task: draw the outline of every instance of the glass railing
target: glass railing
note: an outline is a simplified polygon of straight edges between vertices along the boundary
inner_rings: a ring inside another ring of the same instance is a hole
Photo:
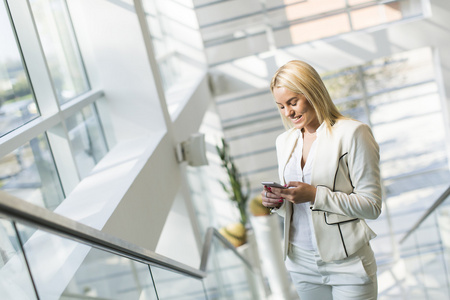
[[[258,299],[257,292],[252,286],[256,279],[255,271],[245,258],[241,256],[233,246],[214,229],[210,228],[206,235],[200,268],[196,269],[121,240],[97,230],[55,214],[47,210],[0,192],[0,299],[22,300],[33,299],[171,299],[183,300],[198,299]]]
[[[434,204],[412,228],[407,233],[400,242],[400,252],[407,276],[405,277],[404,286],[405,299],[418,299],[422,300],[443,299],[450,299],[450,190],[450,186]]]

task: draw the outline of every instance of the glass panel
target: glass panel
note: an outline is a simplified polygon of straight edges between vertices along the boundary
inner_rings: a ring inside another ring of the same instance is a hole
[[[381,159],[380,163],[386,198],[392,218],[392,230],[395,235],[400,235],[410,227],[443,191],[450,181],[450,175],[445,147],[445,129],[440,98],[435,76],[432,53],[429,48],[414,50],[375,60],[363,65],[350,68],[324,75],[324,80],[330,92],[331,97],[343,114],[370,124],[380,148]],[[389,258],[393,250],[390,243],[386,243],[390,234],[383,211],[382,216],[376,221],[367,221],[375,230],[380,237],[372,243],[378,262]]]
[[[44,135],[40,135],[11,153],[5,156],[0,159],[0,188],[10,194],[39,206],[53,210],[63,201],[64,196],[59,178],[47,140]]]
[[[156,300],[157,298],[150,271],[148,266],[137,262],[96,249],[91,250],[64,291],[60,299],[83,299],[86,297],[94,297],[97,299],[125,299]]]
[[[87,77],[86,76],[83,63],[79,51],[78,46],[65,1],[61,0],[30,0],[32,10],[36,23],[42,45],[47,61],[50,72],[55,88],[60,103],[64,103],[90,89]]]
[[[449,279],[450,275],[449,269],[450,237],[450,222],[449,218],[450,214],[450,201],[448,197],[405,241],[401,245],[401,255],[405,262],[406,269],[410,279],[405,281],[407,294],[408,299],[446,299],[450,297],[450,283]]]
[[[154,281],[159,299],[195,300],[208,299],[206,296],[203,285],[201,280],[193,278],[187,276],[154,266],[151,266],[151,270]]]
[[[323,80],[329,92],[332,99],[341,113],[345,116],[361,121],[367,124],[369,123],[368,116],[364,104],[366,92],[364,87],[363,74],[364,66],[357,66],[344,69],[329,73],[323,75]]]
[[[290,26],[290,32],[293,45],[309,41],[323,38],[344,33],[349,32],[351,28],[347,14],[343,13],[342,14],[334,15],[323,17],[319,19]]]
[[[198,24],[196,15],[193,8],[176,1],[154,0],[144,0],[143,2],[147,15],[147,20],[160,73],[165,91],[183,86],[176,84],[181,82],[186,83],[191,86],[200,75],[205,63],[202,38],[198,30]]]
[[[258,292],[262,292],[262,289],[257,287],[256,280],[256,276],[247,266],[231,249],[227,248],[216,238],[214,238],[207,267],[208,276],[205,280],[205,286],[208,297],[208,299],[259,299]]]
[[[433,61],[431,49],[427,48],[422,48],[411,51],[376,60],[364,69],[364,75],[367,83],[366,83],[369,94],[379,93],[381,89],[389,89],[401,87],[406,87],[428,82],[435,77],[432,60]]]
[[[21,247],[13,226],[10,222],[0,218],[0,299],[27,299],[25,300],[37,299],[29,273],[28,273],[26,264]]]
[[[394,216],[392,220],[393,231],[398,234],[407,230],[440,195],[447,187],[450,180],[450,173],[448,169],[448,160],[445,148],[446,134],[440,96],[435,74],[432,54],[430,49],[425,48],[398,54],[389,58],[374,61],[370,68],[365,69],[365,76],[373,129],[380,146],[381,158],[381,167],[388,205],[391,212]]]
[[[66,120],[66,124],[74,156],[81,178],[86,177],[100,160],[107,152],[107,147],[103,133],[96,110],[93,104],[86,107],[80,112],[70,117]]]
[[[153,300],[157,299],[150,272],[147,266],[113,254],[90,247],[68,239],[26,226],[18,226],[21,235],[30,232],[34,232],[24,246],[25,251],[40,299],[128,299]]]
[[[363,97],[364,93],[361,78],[361,67],[353,67],[325,74],[321,76],[329,92],[331,98],[334,101],[338,108],[344,115],[360,120],[364,119],[364,111],[360,109],[362,106],[360,101]]]
[[[208,299],[228,299],[227,294],[229,293],[225,289],[225,282],[221,270],[220,262],[218,260],[218,254],[219,248],[218,242],[215,238],[211,246],[209,258],[207,265],[206,272],[207,270],[207,276],[204,280],[205,287],[207,295],[208,295]]]
[[[286,8],[286,15],[288,20],[295,20],[306,17],[321,14],[335,10],[345,8],[346,3],[342,0],[310,0],[308,1],[303,1],[299,3]]]
[[[10,20],[3,1],[0,4],[0,136],[9,132],[37,117],[39,114],[26,71],[16,41],[14,33],[11,27]]]
[[[357,30],[370,27],[379,25],[385,23],[401,20],[403,17],[399,2],[383,5],[371,6],[353,11],[350,13],[353,30]]]

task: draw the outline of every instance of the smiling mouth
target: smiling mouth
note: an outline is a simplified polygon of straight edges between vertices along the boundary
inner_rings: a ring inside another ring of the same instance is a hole
[[[299,116],[290,118],[294,121],[297,121],[298,120],[303,116],[301,115]]]

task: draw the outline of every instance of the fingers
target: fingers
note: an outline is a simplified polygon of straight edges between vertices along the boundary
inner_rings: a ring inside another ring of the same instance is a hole
[[[290,187],[296,187],[301,185],[305,183],[301,182],[295,181],[291,181],[285,186],[289,188]]]
[[[271,192],[275,189],[269,187],[265,187],[265,189],[261,192],[262,200],[262,204],[267,207],[279,207],[282,202],[283,204],[283,201],[280,196],[277,195],[273,192]]]
[[[272,188],[268,187],[269,192],[271,192],[273,194],[278,195],[276,196],[280,197],[281,192],[286,189],[276,188]]]
[[[284,198],[285,200],[293,203],[297,203],[312,202],[315,200],[316,192],[316,188],[311,185],[301,182],[289,182],[288,187],[292,187],[287,189],[283,189],[280,193],[280,197]]]

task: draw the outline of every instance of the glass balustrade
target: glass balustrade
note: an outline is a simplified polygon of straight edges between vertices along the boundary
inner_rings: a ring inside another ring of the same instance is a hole
[[[148,266],[109,252],[91,247],[73,240],[43,231],[34,229],[34,232],[23,245],[24,251],[35,286],[40,299],[134,299],[147,300],[157,299],[156,293]],[[20,237],[23,241],[28,232],[33,232],[33,228],[19,224],[17,226]]]
[[[21,208],[27,217],[22,217],[8,201],[0,200],[0,213],[3,217],[0,221],[0,299],[137,299],[141,300],[166,299],[188,300],[201,299],[263,299],[264,288],[251,267],[244,258],[248,256],[244,248],[235,249],[216,231],[208,230],[206,244],[211,243],[209,250],[204,252],[208,260],[203,262],[198,274],[191,276],[193,270],[182,271],[183,267],[176,269],[168,259],[159,260],[151,257],[144,259],[131,250],[127,252],[122,241],[113,242],[114,238],[83,226],[72,223],[65,224],[61,218],[52,223],[53,213],[49,212],[40,220],[39,208],[34,208],[37,212],[30,213],[32,205],[26,202],[20,203]],[[404,264],[403,292],[406,299],[448,299],[450,295],[449,266],[450,252],[450,187],[436,203],[435,207],[401,242],[401,257]],[[16,219],[19,214],[19,220],[27,220],[27,223],[9,221],[8,215],[11,210]],[[69,232],[70,238],[61,236],[59,232]],[[32,227],[30,223],[39,224],[38,228]],[[200,275],[203,270],[207,276]],[[51,231],[42,230],[51,227]],[[130,245],[132,250],[136,246]]]
[[[256,275],[243,260],[240,259],[232,250],[227,247],[218,239],[214,239],[211,246],[210,254],[206,270],[209,275],[204,279],[206,292],[208,296],[208,299],[259,299],[258,294],[258,288]]]
[[[401,244],[401,256],[404,263],[406,276],[405,285],[405,299],[417,300],[450,299],[450,283],[449,279],[450,275],[450,197],[447,192],[445,200],[404,239]]]
[[[186,276],[182,274],[176,273],[169,270],[165,269],[155,266],[150,266],[151,270],[154,280],[159,299],[194,300],[200,300],[207,299],[203,285],[202,280]]]
[[[137,299],[142,300],[165,299],[190,300],[210,299],[258,299],[256,275],[243,259],[234,248],[223,240],[216,232],[212,234],[212,242],[207,255],[205,278],[187,275],[170,267],[156,263],[146,264],[141,259],[129,254],[123,254],[117,245],[99,247],[94,243],[85,240],[86,234],[83,230],[75,229],[74,238],[59,235],[59,228],[54,228],[51,232],[26,224],[10,221],[6,213],[5,219],[0,219],[0,299],[22,300],[33,299]],[[0,213],[5,216],[3,208]],[[40,218],[38,212],[35,218]]]
[[[16,234],[16,229],[13,223],[4,219],[0,219],[0,299],[21,299],[25,300],[38,299],[36,295],[30,275],[28,271],[23,251],[22,252],[21,242]]]

